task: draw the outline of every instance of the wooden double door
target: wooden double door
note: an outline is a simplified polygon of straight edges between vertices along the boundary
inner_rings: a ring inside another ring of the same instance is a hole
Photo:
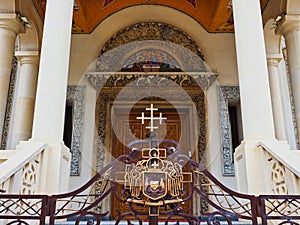
[[[125,153],[127,144],[136,139],[146,139],[146,134],[150,131],[145,127],[149,125],[149,123],[147,119],[143,125],[140,119],[136,119],[141,116],[144,111],[145,116],[149,116],[151,112],[145,111],[145,108],[149,108],[150,103],[141,103],[132,108],[129,114],[127,110],[118,109],[113,111],[113,116],[115,123],[112,137],[112,153],[115,158]],[[174,140],[180,143],[182,153],[189,155],[191,133],[192,133],[190,124],[190,114],[188,109],[182,108],[177,110],[170,104],[166,102],[154,103],[154,107],[159,109],[153,113],[155,117],[159,116],[159,113],[162,113],[162,116],[168,118],[160,125],[158,121],[154,124],[159,128],[154,130],[158,139],[169,139]],[[130,211],[129,207],[127,203],[121,203],[113,196],[111,204],[111,213],[112,219],[117,219],[117,213],[116,209],[119,209],[122,214]],[[184,210],[192,209],[192,204],[188,203],[183,206]]]

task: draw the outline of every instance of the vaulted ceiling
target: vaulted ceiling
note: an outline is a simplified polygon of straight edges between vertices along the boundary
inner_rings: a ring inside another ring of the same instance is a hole
[[[209,32],[233,32],[233,21],[231,0],[75,0],[73,19],[73,33],[91,33],[97,26],[102,21],[107,17],[120,10],[137,5],[161,5],[173,8],[187,14],[196,20]],[[38,12],[42,19],[44,18],[46,7],[46,0],[32,0]],[[268,0],[261,0],[261,8],[264,9],[268,2]]]

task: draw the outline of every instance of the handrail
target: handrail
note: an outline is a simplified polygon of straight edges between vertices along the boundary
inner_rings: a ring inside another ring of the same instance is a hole
[[[50,146],[43,142],[39,142],[35,141],[36,142],[31,142],[29,141],[22,149],[22,150],[17,151],[14,155],[9,158],[4,162],[0,165],[0,169],[1,173],[0,178],[0,185],[16,173],[21,169],[29,162],[32,160],[40,153],[44,150],[50,148],[48,147]],[[0,150],[0,154],[1,156],[1,152]]]
[[[277,142],[265,140],[264,141],[260,141],[257,145],[257,147],[262,147],[286,167],[298,177],[300,178],[300,163],[299,165],[300,159],[300,151],[295,150],[291,150],[289,149]]]

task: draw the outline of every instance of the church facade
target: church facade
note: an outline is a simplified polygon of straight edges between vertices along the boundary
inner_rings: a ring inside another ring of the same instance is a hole
[[[141,115],[152,103],[161,119],[155,126],[158,138],[176,140],[181,146],[182,152],[205,167],[226,186],[233,190],[251,194],[300,194],[299,138],[300,130],[300,3],[296,0],[279,1],[275,0],[231,0],[200,1],[196,0],[165,1],[153,0],[132,0],[128,1],[114,0],[89,1],[83,0],[1,0],[0,7],[0,189],[3,193],[33,194],[42,193],[60,193],[79,188],[106,165],[125,153],[127,144],[135,140],[144,139],[149,126],[141,121]],[[113,200],[104,204],[108,210],[114,204]]]

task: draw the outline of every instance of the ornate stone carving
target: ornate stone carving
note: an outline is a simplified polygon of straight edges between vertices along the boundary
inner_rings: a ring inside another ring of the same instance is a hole
[[[123,92],[119,94],[117,90],[108,92],[107,93],[103,92],[99,95],[98,102],[98,134],[97,157],[96,170],[98,171],[103,167],[105,147],[105,137],[106,133],[105,130],[106,124],[110,123],[107,113],[107,106],[111,103],[118,97],[118,100],[134,101],[137,99],[142,99],[146,96],[150,96],[147,90],[140,90],[132,92]],[[205,115],[204,96],[203,92],[192,92],[188,95],[176,94],[176,92],[163,92],[165,93],[160,93],[160,97],[151,96],[151,100],[156,100],[167,99],[173,101],[186,101],[192,99],[196,107],[199,121],[199,140],[198,142],[199,160],[204,166],[206,161],[205,153],[206,143]]]
[[[162,51],[170,55],[166,59],[171,61],[163,61],[158,63],[163,63],[165,62],[171,65],[175,63],[170,59],[173,57],[179,65],[180,69],[183,71],[204,72],[208,72],[210,71],[206,65],[204,60],[199,56],[189,49],[181,45],[163,40],[136,40],[136,41],[121,45],[121,44],[99,56],[97,60],[95,68],[93,69],[94,71],[107,72],[107,71],[112,72],[120,71],[127,66],[127,61],[135,54],[143,49],[152,52],[158,51]],[[162,60],[158,57],[154,57],[155,60]]]
[[[153,63],[151,64],[158,63],[166,63],[169,68],[180,68],[180,66],[178,62],[173,55],[161,49],[155,48],[151,47],[153,48],[142,49],[129,56],[123,64],[122,68],[126,69],[128,68],[132,68],[134,64],[138,63],[136,62],[143,63]],[[142,70],[138,70],[135,69],[130,71],[140,71]],[[165,70],[163,71],[167,71],[169,70]]]
[[[286,48],[284,48],[283,50],[282,48],[283,56],[284,60],[286,69],[286,76],[288,87],[289,94],[291,105],[292,114],[293,126],[296,140],[297,144],[297,149],[299,149],[300,148],[299,137],[297,126],[296,117],[296,112],[295,108],[294,99],[292,91],[291,77],[290,75],[288,61],[288,57]]]
[[[288,193],[286,180],[285,178],[286,174],[285,170],[285,166],[270,154],[268,153],[267,152],[268,155],[267,160],[269,165],[270,171],[271,185],[271,189],[273,193],[273,194],[280,195],[287,195]]]
[[[229,116],[228,103],[228,99],[232,99],[236,100],[240,98],[239,86],[219,86],[219,107],[220,119],[221,137],[222,155],[222,159],[223,175],[230,176],[234,176],[235,172],[234,170],[233,157],[233,151],[231,135],[231,128]]]
[[[41,154],[38,154],[33,160],[29,162],[23,167],[22,172],[22,176],[23,178],[21,186],[21,194],[27,194],[29,195],[37,193],[38,189],[38,185],[39,179],[40,162]]]
[[[192,73],[190,74],[178,72],[179,73],[169,73],[161,72],[163,73],[156,72],[158,73],[150,72],[152,73],[138,72],[134,72],[128,73],[124,72],[112,73],[91,73],[86,73],[86,78],[95,89],[100,90],[105,84],[105,87],[124,87],[125,84],[131,87],[167,87],[174,86],[174,83],[182,87],[196,88],[200,86],[202,90],[207,90],[213,82],[216,79],[217,75],[213,73]]]
[[[267,163],[269,167],[269,174],[270,180],[271,190],[274,195],[288,195],[290,194],[288,188],[290,181],[298,178],[297,176],[293,174],[294,178],[292,178],[286,174],[291,173],[288,168],[287,169],[284,165],[268,152],[262,148],[265,151]],[[274,211],[280,212],[281,215],[299,215],[300,211],[300,206],[298,201],[293,201],[283,202],[283,201],[279,199],[275,199],[272,201],[268,203],[271,203],[274,209]]]
[[[168,42],[172,42],[182,46],[188,49],[193,52],[197,55],[204,59],[200,49],[197,45],[188,34],[184,32],[179,29],[174,27],[167,24],[154,22],[144,22],[142,23],[135,24],[124,29],[120,31],[116,34],[108,41],[106,43],[100,52],[99,56],[108,51],[119,46],[135,41],[150,40],[160,40]]]
[[[14,57],[13,60],[12,68],[8,93],[5,116],[3,130],[2,136],[0,149],[6,149],[7,147],[8,136],[9,132],[11,116],[12,112],[13,102],[15,89],[16,83],[16,77],[18,65],[18,61],[17,57]]]
[[[82,133],[83,119],[84,105],[85,87],[79,86],[68,86],[67,89],[67,102],[73,105],[73,115],[72,122],[73,120],[72,131],[71,152],[72,152],[71,169],[71,175],[80,175],[80,160],[82,141]]]

